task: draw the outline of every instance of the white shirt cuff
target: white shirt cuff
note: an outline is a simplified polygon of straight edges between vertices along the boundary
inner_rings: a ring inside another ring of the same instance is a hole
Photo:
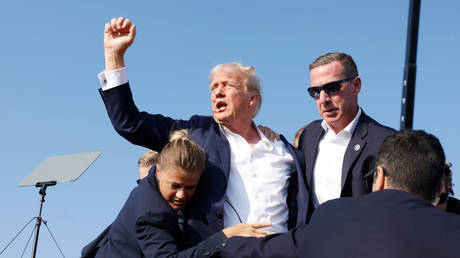
[[[128,80],[126,68],[119,68],[121,69],[113,70],[108,72],[104,71],[98,74],[98,77],[100,81],[101,87],[103,91],[120,86],[128,82]]]

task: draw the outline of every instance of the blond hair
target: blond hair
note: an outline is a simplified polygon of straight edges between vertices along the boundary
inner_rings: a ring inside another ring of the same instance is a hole
[[[150,167],[156,164],[158,160],[159,154],[158,152],[151,150],[142,155],[139,159],[138,162],[138,166],[143,168]]]
[[[162,150],[159,156],[158,160],[158,164],[161,169],[176,168],[180,168],[186,172],[195,173],[200,173],[204,170],[205,166],[205,154],[204,150],[193,141],[189,138],[189,134],[187,130],[179,130],[173,131],[170,135],[170,141],[165,146]]]

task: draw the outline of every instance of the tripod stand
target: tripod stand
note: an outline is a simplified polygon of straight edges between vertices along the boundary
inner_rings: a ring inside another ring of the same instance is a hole
[[[56,185],[57,181],[49,181],[45,182],[39,182],[35,184],[36,187],[40,187],[39,193],[41,196],[39,212],[38,216],[31,219],[17,234],[7,245],[0,253],[0,256],[8,247],[21,233],[35,218],[36,223],[33,231],[31,232],[33,233],[35,232],[33,247],[32,253],[32,257],[35,258],[36,256],[38,242],[40,227],[42,222],[43,222],[54,241],[62,256],[65,257],[62,251],[53,235],[49,229],[45,220],[44,221],[41,215],[42,213],[43,204],[45,200],[46,190],[48,186],[52,186]],[[27,243],[22,253],[21,257],[23,256],[26,249],[30,240],[31,234]]]
[[[0,257],[8,247],[35,218],[35,226],[29,238],[22,254],[23,255],[30,241],[32,234],[35,232],[32,254],[32,258],[36,258],[40,227],[43,222],[63,257],[65,257],[55,238],[49,229],[46,221],[41,217],[47,187],[56,185],[59,182],[65,182],[74,181],[79,178],[101,153],[99,152],[89,152],[87,153],[75,154],[51,157],[42,162],[39,166],[20,183],[19,186],[31,186],[40,187],[39,194],[41,195],[39,212],[38,216],[31,219],[7,245],[0,253]]]

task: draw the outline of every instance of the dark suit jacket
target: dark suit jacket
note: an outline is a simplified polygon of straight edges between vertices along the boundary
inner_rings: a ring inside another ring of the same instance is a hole
[[[218,251],[226,241],[226,237],[221,230],[194,247],[184,250],[183,234],[179,228],[178,215],[162,197],[158,190],[155,173],[151,173],[132,191],[124,206],[113,223],[99,236],[82,250],[82,257],[111,257],[109,258],[126,257],[202,257],[212,255]]]
[[[396,190],[382,190],[359,197],[340,198],[326,202],[318,207],[312,216],[310,224],[301,226],[284,234],[280,234],[258,239],[253,238],[235,237],[228,239],[226,245],[220,253],[224,257],[249,257],[253,258],[262,257],[319,257],[323,258],[334,257],[360,257],[387,258],[399,257],[403,258],[412,257],[422,258],[435,257],[460,257],[460,217],[443,211],[435,207],[430,203],[415,195],[407,192]]]
[[[346,150],[343,161],[341,187],[342,185],[341,197],[350,196],[359,196],[371,192],[371,184],[364,179],[363,175],[375,167],[375,155],[384,139],[395,132],[395,130],[380,124],[368,116],[363,111]],[[313,172],[318,152],[318,148],[319,142],[325,132],[321,126],[322,120],[317,120],[306,126],[299,140],[299,147],[303,152],[305,156],[306,168],[306,178],[309,189],[312,189],[312,184]]]
[[[127,84],[105,91],[99,90],[107,108],[108,114],[116,131],[130,142],[159,152],[168,141],[170,132],[179,129],[189,129],[191,138],[206,151],[206,168],[202,175],[193,200],[188,204],[189,214],[187,222],[190,226],[186,231],[186,238],[189,242],[187,246],[192,245],[218,231],[223,229],[223,214],[224,200],[230,168],[230,146],[225,136],[221,134],[219,127],[212,117],[206,116],[193,116],[188,120],[177,120],[160,115],[152,115],[138,110],[133,101],[129,85]],[[282,140],[295,160],[296,171],[293,171],[289,182],[287,203],[289,208],[289,216],[288,227],[292,228],[298,225],[305,223],[309,207],[310,195],[307,189],[303,171],[305,165],[302,153],[291,145],[282,136]]]

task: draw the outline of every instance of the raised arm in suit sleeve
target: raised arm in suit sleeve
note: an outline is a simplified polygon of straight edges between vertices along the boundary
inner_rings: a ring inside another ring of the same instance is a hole
[[[220,231],[212,235],[195,246],[182,251],[179,250],[179,243],[172,233],[174,232],[178,233],[178,228],[175,221],[175,217],[168,213],[148,213],[138,219],[136,226],[136,236],[140,247],[145,257],[208,257],[213,255],[225,247],[227,239],[222,231]]]
[[[190,121],[180,120],[175,120],[171,118],[160,115],[152,115],[145,112],[140,112],[136,106],[128,83],[108,90],[99,90],[107,110],[110,119],[115,130],[123,137],[132,143],[138,145],[160,152],[169,139],[169,135],[172,130],[183,129],[188,129],[192,126]]]

